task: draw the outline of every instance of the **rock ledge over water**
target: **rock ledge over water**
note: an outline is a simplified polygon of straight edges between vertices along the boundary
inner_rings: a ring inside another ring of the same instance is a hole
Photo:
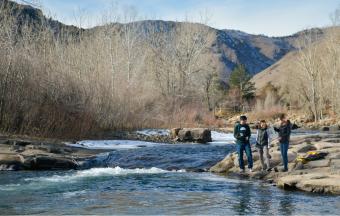
[[[239,174],[237,155],[236,153],[230,154],[214,166],[210,168],[211,172],[224,174],[225,175],[239,175],[247,178],[256,179],[261,179],[270,182],[275,183],[278,187],[289,190],[299,190],[308,192],[334,194],[340,195],[340,134],[319,134],[317,135],[306,135],[296,136],[292,138],[288,153],[289,163],[289,172],[281,172],[280,170],[282,166],[281,161],[281,156],[277,142],[272,144],[270,149],[271,159],[271,167],[275,168],[270,172],[262,171],[258,154],[254,147],[253,150],[254,168],[252,173]],[[298,156],[304,156],[309,151],[323,152],[323,153],[327,154],[323,159],[311,161],[304,163],[297,161]]]
[[[40,139],[22,138],[6,136],[0,136],[0,170],[55,170],[60,169],[64,170],[81,168],[82,162],[104,151],[102,150],[94,150],[72,147],[67,145],[60,141],[48,139]]]

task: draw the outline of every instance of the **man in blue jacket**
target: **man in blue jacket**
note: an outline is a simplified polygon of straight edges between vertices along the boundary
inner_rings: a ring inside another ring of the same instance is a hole
[[[247,123],[247,117],[245,116],[241,116],[240,118],[240,122],[235,125],[234,132],[234,136],[236,140],[237,150],[239,162],[240,172],[244,172],[245,170],[244,162],[243,157],[244,150],[247,156],[248,166],[249,171],[252,172],[253,164],[252,153],[251,149],[250,144],[251,131],[249,126]]]

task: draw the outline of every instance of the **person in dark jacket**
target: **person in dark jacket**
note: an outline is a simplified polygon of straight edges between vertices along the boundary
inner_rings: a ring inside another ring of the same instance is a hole
[[[280,144],[280,148],[283,164],[284,167],[283,172],[287,172],[288,170],[288,150],[289,146],[290,138],[292,127],[292,125],[289,120],[288,121],[286,117],[283,113],[279,118],[280,122],[280,126],[278,127],[274,127],[274,129],[278,134],[278,139]]]
[[[260,160],[261,162],[263,172],[265,170],[269,171],[271,170],[270,165],[270,160],[269,162],[270,157],[268,145],[269,145],[269,139],[270,139],[269,135],[268,128],[267,124],[265,120],[261,120],[259,125],[258,126],[256,140],[256,147],[258,151]]]
[[[236,140],[237,150],[239,163],[240,171],[244,173],[245,169],[243,157],[244,150],[247,156],[248,166],[249,171],[252,172],[253,164],[252,153],[251,149],[250,144],[251,131],[249,126],[247,123],[247,117],[245,116],[241,116],[240,118],[240,122],[235,125],[234,132],[234,136]]]

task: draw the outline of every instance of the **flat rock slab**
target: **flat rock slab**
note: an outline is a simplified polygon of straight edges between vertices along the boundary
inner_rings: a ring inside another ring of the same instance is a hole
[[[277,184],[280,188],[287,189],[297,189],[310,192],[319,193],[325,193],[336,194],[340,195],[340,176],[338,175],[332,175],[330,176],[322,174],[318,174],[312,173],[313,174],[299,175],[290,175],[279,178]]]
[[[330,168],[336,170],[340,171],[340,159],[331,159],[330,164]],[[340,182],[340,179],[339,180]]]
[[[324,142],[317,142],[319,143],[315,143],[314,146],[315,146],[317,150],[321,150],[329,148],[340,148],[340,143],[336,143]]]
[[[330,160],[328,159],[324,159],[322,160],[310,161],[304,165],[305,168],[309,168],[314,169],[312,168],[328,167],[330,164]]]

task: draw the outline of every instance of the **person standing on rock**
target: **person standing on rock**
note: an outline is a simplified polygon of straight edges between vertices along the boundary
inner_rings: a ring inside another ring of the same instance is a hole
[[[261,162],[262,169],[263,171],[265,170],[269,171],[271,170],[270,165],[270,160],[269,162],[270,157],[269,150],[268,146],[270,142],[269,141],[270,137],[269,135],[268,128],[267,124],[265,120],[261,120],[257,130],[256,143],[256,147],[258,151],[260,160]]]
[[[278,127],[274,127],[274,129],[278,134],[278,140],[280,144],[280,148],[283,164],[284,167],[283,172],[287,172],[288,170],[288,151],[290,139],[291,132],[292,128],[292,124],[290,122],[286,117],[285,114],[281,114],[279,118],[280,122],[280,126]]]
[[[247,123],[247,117],[245,116],[241,116],[240,118],[240,122],[235,125],[234,132],[234,136],[236,140],[237,149],[238,157],[239,162],[240,172],[244,172],[245,170],[244,162],[243,157],[244,150],[247,156],[248,166],[249,171],[252,172],[253,164],[252,153],[250,143],[251,131],[249,126]]]

